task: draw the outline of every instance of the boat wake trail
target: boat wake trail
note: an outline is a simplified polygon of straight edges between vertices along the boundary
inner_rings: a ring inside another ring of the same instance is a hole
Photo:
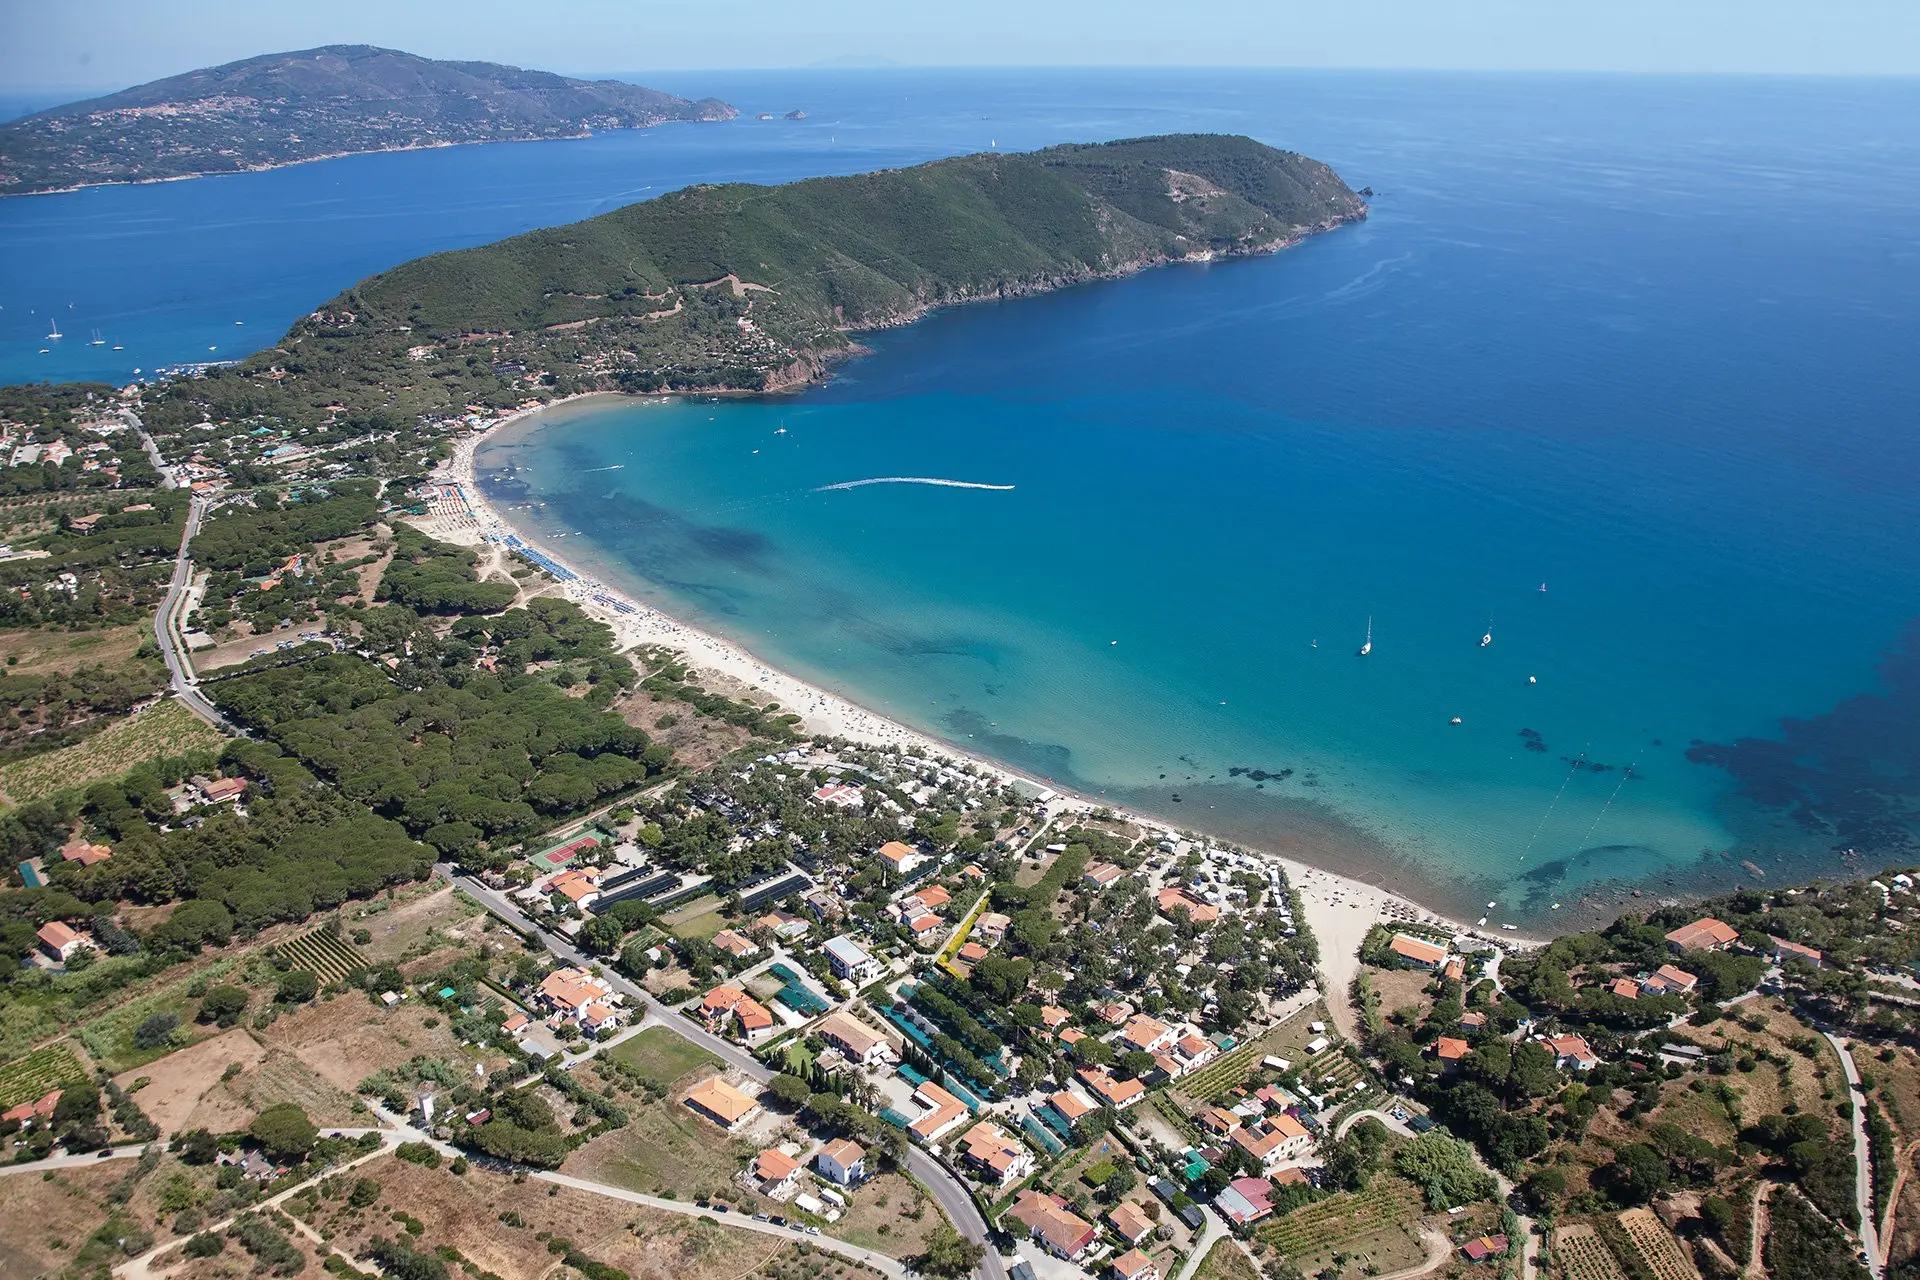
[[[852,489],[871,485],[892,484],[911,484],[995,491],[1012,491],[1016,486],[980,483],[940,478],[918,477],[880,477],[829,484],[817,487],[815,492]]]

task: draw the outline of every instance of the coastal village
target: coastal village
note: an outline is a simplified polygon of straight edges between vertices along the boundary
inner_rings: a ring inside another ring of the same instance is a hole
[[[766,1237],[851,1274],[1181,1280],[1309,1275],[1718,1276],[1819,1274],[1835,1257],[1878,1277],[1920,1238],[1894,1135],[1920,1118],[1920,1061],[1911,1045],[1920,905],[1911,876],[1741,895],[1698,914],[1677,905],[1550,941],[1449,921],[1377,888],[1079,798],[912,734],[659,614],[517,534],[476,494],[471,449],[497,416],[449,421],[446,464],[400,493],[312,471],[325,446],[287,455],[288,501],[263,500],[232,481],[277,446],[199,426],[169,475],[205,512],[204,563],[186,578],[170,623],[222,716],[223,734],[184,737],[177,765],[60,810],[57,848],[20,859],[9,896],[29,1009],[119,973],[134,999],[93,994],[74,1034],[52,1027],[0,1066],[0,1158],[68,1180],[139,1157],[124,1186],[150,1225],[92,1255],[108,1272],[224,1275],[221,1228],[253,1257],[405,1271],[426,1254],[377,1234],[367,1208],[390,1203],[409,1236],[469,1260],[512,1249],[461,1223],[479,1206],[511,1235],[535,1217],[514,1189],[537,1177],[587,1217],[650,1216],[600,1256],[557,1234],[572,1270],[657,1268],[657,1241],[686,1227]],[[324,904],[143,907],[155,848],[271,821],[321,767],[355,795],[370,794],[344,754],[289,733],[273,706],[381,701],[389,687],[436,688],[428,671],[541,677],[635,730],[605,779],[553,792],[559,818],[402,818],[433,847]],[[132,504],[65,519],[65,539],[147,515]],[[372,676],[351,695],[299,684],[320,670]],[[384,600],[422,604],[399,627],[374,613]]]
[[[0,556],[8,703],[0,781],[12,881],[0,895],[0,933],[13,953],[0,1005],[0,1276],[203,1280],[324,1270],[344,1280],[747,1280],[1273,1280],[1500,1276],[1565,1280],[1906,1277],[1920,1269],[1920,896],[1911,872],[1644,902],[1599,929],[1535,939],[1495,913],[1471,924],[1315,865],[1312,848],[1257,849],[1113,807],[936,741],[772,667],[600,580],[481,491],[473,451],[624,371],[636,391],[709,385],[610,345],[559,355],[614,331],[724,335],[699,378],[817,374],[761,326],[789,302],[729,274],[662,294],[577,297],[607,307],[524,334],[378,332],[338,305],[301,322],[299,341],[248,368],[198,367],[130,387],[8,388],[0,412],[10,542]],[[314,375],[351,338],[394,357],[376,408]],[[820,352],[846,337],[813,315]]]

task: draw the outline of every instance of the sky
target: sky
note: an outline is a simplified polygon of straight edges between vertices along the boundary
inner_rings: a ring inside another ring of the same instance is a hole
[[[573,74],[700,69],[797,67],[877,61],[906,65],[1204,65],[1777,74],[1920,74],[1920,0],[1153,0],[542,0],[0,0],[0,91],[121,87],[237,58],[335,43],[373,43],[434,57],[497,61]]]

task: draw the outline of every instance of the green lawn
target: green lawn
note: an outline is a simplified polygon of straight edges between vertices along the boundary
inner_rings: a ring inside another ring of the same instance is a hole
[[[717,1057],[666,1027],[649,1027],[607,1051],[615,1059],[633,1068],[648,1080],[662,1088],[669,1088],[677,1081],[700,1067],[719,1064]]]

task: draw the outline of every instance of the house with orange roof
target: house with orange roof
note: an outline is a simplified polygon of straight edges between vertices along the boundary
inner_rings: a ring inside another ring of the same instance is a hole
[[[1714,917],[1703,917],[1665,934],[1665,939],[1673,951],[1702,950],[1717,951],[1731,946],[1738,938],[1738,931]]]
[[[1223,1136],[1230,1135],[1242,1126],[1242,1118],[1234,1112],[1218,1106],[1211,1106],[1202,1110],[1196,1118],[1199,1125],[1206,1130]]]
[[[1822,966],[1824,957],[1823,952],[1818,949],[1785,939],[1771,936],[1769,939],[1775,961],[1782,964],[1794,960],[1804,961],[1817,968]]]
[[[699,1017],[709,1030],[718,1031],[730,1025],[749,1043],[773,1029],[777,1023],[769,1010],[735,984],[722,984],[708,991],[699,1008]]]
[[[754,922],[754,927],[767,929],[781,939],[790,941],[803,936],[809,932],[810,926],[805,918],[782,909],[776,909],[768,912]]]
[[[1642,982],[1642,990],[1653,995],[1688,995],[1698,986],[1698,977],[1669,963],[1662,966]]]
[[[580,1018],[588,1006],[596,1003],[611,1004],[613,993],[610,985],[582,969],[561,968],[548,973],[543,979],[539,989],[539,997],[553,1011],[568,1017]]]
[[[1084,1084],[1105,1104],[1117,1110],[1123,1110],[1141,1101],[1146,1095],[1146,1087],[1138,1079],[1118,1080],[1102,1069],[1087,1068],[1077,1072],[1077,1078]]]
[[[685,1104],[698,1114],[718,1125],[724,1130],[731,1132],[760,1112],[760,1104],[720,1077],[716,1076],[701,1082],[686,1097]]]
[[[1062,1089],[1048,1096],[1047,1103],[1071,1129],[1082,1119],[1099,1109],[1089,1100],[1071,1089]]]
[[[891,1055],[891,1049],[885,1037],[843,1009],[828,1014],[812,1029],[850,1061],[862,1065],[883,1061]]]
[[[889,871],[902,875],[908,874],[927,860],[925,856],[906,843],[895,840],[883,844],[875,854]]]
[[[841,1186],[850,1186],[865,1179],[864,1149],[850,1140],[842,1139],[828,1144],[814,1158],[814,1168],[825,1177]]]
[[[1002,913],[987,911],[977,917],[973,926],[972,933],[991,947],[1003,940],[1012,923],[1011,917]]]
[[[1134,1007],[1130,1002],[1114,1001],[1095,1006],[1093,1010],[1094,1015],[1103,1022],[1117,1026],[1125,1022],[1135,1012]]]
[[[1173,1052],[1178,1061],[1178,1071],[1169,1074],[1179,1074],[1197,1069],[1216,1058],[1220,1051],[1216,1043],[1192,1031],[1182,1035],[1174,1042]]]
[[[1445,1070],[1455,1070],[1471,1052],[1471,1045],[1463,1038],[1441,1036],[1435,1043],[1435,1054]]]
[[[1120,1046],[1125,1050],[1152,1053],[1165,1049],[1174,1044],[1177,1036],[1175,1029],[1167,1024],[1146,1015],[1137,1015],[1129,1019],[1119,1037]]]
[[[90,842],[76,838],[67,842],[61,849],[62,858],[66,861],[75,862],[84,867],[92,866],[111,859],[113,850],[108,846]]]
[[[1291,1115],[1281,1111],[1264,1121],[1262,1128],[1243,1127],[1232,1135],[1231,1142],[1257,1161],[1265,1172],[1285,1160],[1301,1158],[1311,1149],[1312,1138],[1308,1130]]]
[[[979,943],[970,941],[964,944],[956,954],[956,960],[969,966],[976,965],[991,954],[987,948]]]
[[[1160,890],[1156,896],[1156,901],[1161,914],[1170,916],[1176,908],[1185,908],[1191,922],[1197,925],[1209,925],[1220,919],[1220,909],[1177,886],[1168,886]]]
[[[1104,889],[1116,882],[1125,874],[1124,869],[1114,864],[1106,862],[1095,862],[1087,867],[1083,873],[1081,884],[1082,888],[1095,891]]]
[[[1447,981],[1459,982],[1464,980],[1464,957],[1454,956],[1446,961],[1443,970],[1443,976]]]
[[[588,1005],[581,1011],[578,1020],[582,1028],[589,1033],[595,1033],[616,1028],[623,1022],[624,1014],[620,1008],[604,1002],[595,1002]]]
[[[1042,1005],[1041,1010],[1041,1018],[1044,1027],[1051,1032],[1057,1032],[1061,1026],[1070,1021],[1071,1015],[1066,1009],[1052,1005]]]
[[[1640,992],[1640,984],[1635,980],[1624,976],[1614,978],[1608,985],[1608,989],[1611,994],[1624,999],[1637,999]]]
[[[1554,1055],[1556,1065],[1564,1069],[1584,1071],[1598,1065],[1601,1061],[1583,1037],[1571,1032],[1547,1039],[1546,1046]]]
[[[986,1120],[973,1125],[959,1140],[961,1162],[984,1183],[996,1187],[1001,1187],[1025,1177],[1034,1168],[1034,1157],[1025,1145],[1014,1139],[998,1125]]]
[[[910,920],[906,926],[916,945],[922,947],[930,946],[937,942],[944,927],[944,922],[937,915],[925,914]]]
[[[1052,1254],[1069,1262],[1075,1262],[1085,1255],[1099,1237],[1095,1226],[1073,1212],[1062,1198],[1028,1189],[1020,1192],[1013,1207],[1005,1215],[1026,1227],[1031,1238]]]
[[[208,782],[198,788],[205,803],[214,804],[236,800],[243,794],[249,784],[245,778],[225,778]]]
[[[951,902],[951,894],[942,886],[936,884],[927,886],[918,891],[916,895],[925,909],[929,911],[939,911]]]
[[[516,1036],[524,1029],[531,1024],[531,1019],[523,1012],[516,1010],[501,1023],[501,1030],[510,1036]]]
[[[910,1133],[924,1142],[933,1143],[970,1115],[969,1111],[956,1097],[938,1085],[929,1081],[918,1086],[912,1097],[928,1109],[908,1125]]]
[[[793,1193],[803,1165],[775,1147],[758,1152],[752,1164],[753,1176],[761,1193],[780,1201]]]
[[[36,1122],[45,1123],[50,1121],[64,1090],[54,1089],[33,1101],[21,1103],[0,1115],[0,1121],[15,1121],[24,1129]]]
[[[1109,1267],[1114,1280],[1160,1280],[1159,1273],[1151,1257],[1138,1248],[1132,1248],[1115,1258]]]
[[[1448,954],[1448,947],[1419,938],[1396,933],[1390,941],[1389,948],[1403,962],[1418,968],[1433,970],[1442,965]]]
[[[1124,1200],[1108,1213],[1106,1221],[1129,1245],[1136,1245],[1153,1234],[1155,1227],[1154,1220],[1148,1217],[1137,1202]]]
[[[1069,1026],[1062,1029],[1058,1034],[1060,1041],[1070,1047],[1088,1038],[1088,1033],[1078,1028]]]
[[[49,959],[64,964],[77,952],[90,946],[89,938],[60,921],[50,921],[37,931],[36,936],[39,948]]]
[[[715,933],[711,939],[712,946],[736,960],[742,960],[760,953],[761,947],[743,934],[733,929],[726,929]]]
[[[584,908],[599,897],[599,891],[597,881],[601,872],[597,868],[566,869],[549,880],[545,890],[549,895],[560,894],[576,907]]]

